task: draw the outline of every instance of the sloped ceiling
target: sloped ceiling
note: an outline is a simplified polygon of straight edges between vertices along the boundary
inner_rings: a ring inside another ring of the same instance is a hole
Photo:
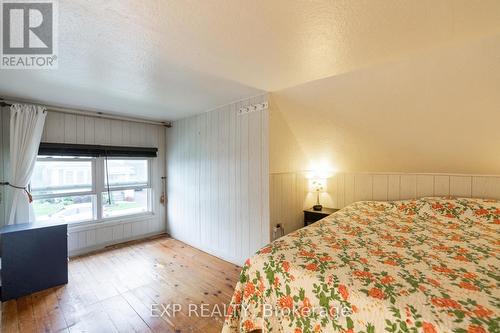
[[[307,170],[309,161],[321,161],[333,169],[341,171],[376,172],[427,172],[489,174],[500,174],[500,34],[451,47],[439,48],[423,54],[282,90],[273,94],[274,112],[279,112],[292,132],[298,147],[306,156],[300,169]]]
[[[59,69],[51,71],[24,71],[0,70],[0,95],[35,100],[51,104],[96,110],[161,120],[173,120],[199,113],[220,105],[268,91],[277,91],[307,82],[365,68],[434,48],[460,43],[500,32],[500,4],[499,0],[421,0],[417,1],[327,0],[323,1],[279,0],[203,0],[146,0],[59,0]]]

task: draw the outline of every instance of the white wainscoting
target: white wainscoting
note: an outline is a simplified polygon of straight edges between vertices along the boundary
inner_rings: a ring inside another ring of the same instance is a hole
[[[106,119],[88,116],[73,115],[56,112],[49,112],[46,121],[42,141],[47,142],[106,145],[127,146],[158,147],[158,157],[152,162],[152,188],[153,214],[149,215],[131,218],[125,217],[117,221],[102,222],[81,226],[69,226],[69,248],[70,256],[77,255],[100,249],[106,246],[163,233],[166,231],[165,206],[159,203],[159,199],[163,189],[161,177],[165,176],[165,130],[163,126],[126,121]]]
[[[304,221],[303,210],[306,205],[308,184],[307,186],[307,180],[302,173],[276,173],[270,175],[270,205],[271,237],[273,236],[272,229],[278,224],[282,225],[286,234],[304,226]]]
[[[342,208],[354,202],[366,200],[382,201],[411,199],[429,196],[449,196],[483,198],[500,199],[500,176],[464,175],[429,174],[386,174],[352,173],[340,173],[331,178],[328,183],[330,200],[329,204],[336,208]]]
[[[241,115],[237,114],[240,107],[266,101],[268,97],[264,95],[240,102],[228,105],[201,115],[174,122],[173,127],[167,130],[168,217],[167,226],[169,233],[175,238],[223,259],[240,265],[257,250],[269,242],[269,199],[268,126],[269,110],[264,110]]]
[[[328,180],[328,192],[321,194],[321,204],[326,207],[342,208],[354,202],[367,200],[384,201],[411,199],[429,196],[451,196],[500,199],[500,176],[468,175],[428,174],[362,173],[339,173]],[[286,234],[303,227],[303,209],[314,205],[316,197],[308,192],[308,181],[304,178],[305,171],[295,173],[278,173],[270,175],[270,205],[271,227],[279,223],[284,224]]]

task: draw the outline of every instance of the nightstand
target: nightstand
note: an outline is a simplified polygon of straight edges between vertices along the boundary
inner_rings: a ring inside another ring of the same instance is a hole
[[[311,209],[304,210],[304,225],[307,226],[312,224],[340,210],[338,209],[327,208],[323,207],[324,208],[320,211],[316,211],[311,208]]]

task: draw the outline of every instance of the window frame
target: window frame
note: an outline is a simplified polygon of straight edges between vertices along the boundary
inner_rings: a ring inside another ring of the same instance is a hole
[[[147,163],[147,182],[144,184],[138,184],[136,185],[132,184],[121,186],[116,186],[110,185],[109,187],[110,191],[116,191],[134,189],[143,189],[152,187],[151,182],[151,170],[152,172],[151,163],[151,158],[131,157],[126,158],[122,157],[108,157],[107,159],[108,161],[117,160],[145,160]],[[106,180],[104,177],[103,181],[103,185],[106,193],[107,189]],[[103,176],[105,177],[106,169],[105,171],[106,165],[104,163],[103,167],[104,168],[103,172]],[[103,159],[106,164],[106,158]]]
[[[150,215],[154,215],[152,175],[153,168],[152,163],[153,158],[147,157],[108,157],[107,160],[145,160],[147,163],[147,184],[108,187],[110,192],[116,191],[133,190],[147,190],[147,211],[139,213],[108,217],[103,216],[104,207],[103,206],[103,195],[109,191],[105,181],[106,173],[106,157],[78,157],[42,156],[38,155],[36,161],[43,161],[57,162],[70,161],[91,161],[91,172],[92,182],[90,191],[71,192],[61,193],[33,195],[33,200],[38,200],[79,196],[92,196],[93,210],[93,215],[92,219],[88,220],[67,223],[72,227],[110,222]]]
[[[148,176],[147,184],[123,186],[116,186],[118,187],[109,186],[109,191],[109,192],[129,190],[147,190],[147,212],[117,216],[105,217],[103,215],[104,210],[102,196],[108,192],[108,189],[105,178],[106,172],[106,157],[100,157],[103,163],[99,163],[102,169],[101,176],[102,174],[102,181],[100,184],[103,188],[98,188],[97,199],[97,204],[99,205],[98,212],[98,220],[103,221],[118,220],[116,219],[134,217],[153,214],[152,193],[152,158],[146,157],[108,157],[107,160],[147,160],[147,178]]]
[[[66,197],[73,196],[95,195],[96,193],[96,158],[88,157],[72,157],[68,158],[56,157],[43,157],[37,156],[36,162],[40,161],[61,162],[65,162],[72,161],[76,162],[85,161],[91,161],[91,172],[92,178],[91,189],[90,191],[72,192],[68,192],[48,194],[40,194],[38,195],[34,194],[33,197],[34,200],[39,199],[45,199]],[[30,186],[30,190],[33,192],[37,191]],[[45,189],[50,189],[49,187]]]
[[[96,181],[96,162],[97,164],[96,158],[92,157],[72,157],[50,156],[37,156],[36,162],[40,161],[59,162],[91,162],[91,178],[92,178],[90,191],[70,192],[57,193],[47,194],[33,194],[33,200],[55,199],[68,197],[87,196],[91,196],[92,208],[92,218],[84,220],[72,222],[67,222],[68,225],[76,225],[92,223],[97,222],[98,208],[97,204]],[[30,191],[34,192],[35,190],[30,186]],[[41,191],[46,190],[51,188],[45,188]]]

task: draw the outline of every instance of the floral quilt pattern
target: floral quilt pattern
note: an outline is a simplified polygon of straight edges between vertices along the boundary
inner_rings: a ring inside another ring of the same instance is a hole
[[[500,290],[500,201],[475,199],[426,198],[417,200],[386,202],[358,202],[308,227],[296,231],[264,247],[245,263],[228,311],[223,333],[262,331],[299,333],[320,332],[370,333],[379,332],[440,332],[473,333],[499,332]]]

